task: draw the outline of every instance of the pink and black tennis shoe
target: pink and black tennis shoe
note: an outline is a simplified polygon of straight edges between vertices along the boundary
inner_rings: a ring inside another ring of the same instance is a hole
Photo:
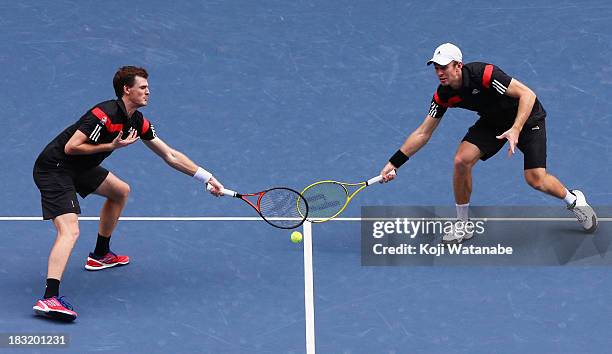
[[[54,319],[64,321],[74,321],[77,317],[77,313],[73,309],[72,305],[66,301],[64,297],[60,297],[52,296],[54,297],[38,300],[33,307],[33,309],[37,315],[43,316]]]

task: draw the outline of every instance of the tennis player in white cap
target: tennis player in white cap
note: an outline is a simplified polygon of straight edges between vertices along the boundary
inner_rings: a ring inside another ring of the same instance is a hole
[[[440,83],[432,98],[427,116],[418,128],[411,133],[399,149],[389,160],[381,172],[385,182],[395,178],[395,171],[428,142],[447,109],[457,107],[473,111],[478,114],[478,120],[468,130],[458,147],[454,160],[453,186],[458,220],[452,231],[444,235],[443,242],[450,243],[459,243],[473,236],[473,231],[465,228],[472,189],[472,169],[480,159],[484,161],[495,155],[508,141],[508,154],[513,155],[517,148],[524,154],[524,177],[527,183],[535,189],[564,201],[568,209],[572,211],[586,232],[594,232],[597,227],[597,216],[580,190],[569,190],[554,176],[546,171],[546,112],[533,91],[518,80],[508,75],[495,65],[481,62],[463,63],[463,56],[461,51],[455,44],[445,43],[436,48],[427,65],[433,64],[436,75]]]

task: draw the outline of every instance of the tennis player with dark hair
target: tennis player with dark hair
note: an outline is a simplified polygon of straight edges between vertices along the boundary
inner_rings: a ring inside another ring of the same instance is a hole
[[[470,127],[455,153],[453,183],[458,221],[452,231],[444,235],[443,242],[450,243],[458,243],[472,237],[474,230],[460,230],[468,219],[468,210],[472,187],[472,169],[479,159],[484,161],[496,154],[507,141],[509,145],[509,155],[514,154],[516,148],[522,151],[524,158],[524,176],[527,183],[535,189],[565,201],[567,208],[573,212],[585,231],[594,232],[597,227],[597,217],[587,202],[583,193],[578,190],[569,191],[556,177],[546,171],[546,135],[545,122],[546,112],[533,91],[528,87],[505,73],[495,65],[477,62],[463,64],[462,53],[458,47],[448,42],[437,47],[427,65],[434,64],[435,71],[440,83],[432,99],[428,114],[420,126],[410,134],[398,151],[392,156],[381,172],[385,182],[392,180],[395,176],[395,171],[429,141],[444,114],[448,108],[457,107],[477,112],[480,118]]]
[[[69,303],[59,295],[59,285],[72,250],[79,236],[78,215],[81,211],[77,197],[77,193],[83,198],[92,193],[107,198],[101,210],[97,242],[94,251],[86,258],[85,269],[94,271],[130,263],[129,256],[114,254],[109,247],[111,236],[130,193],[130,186],[100,165],[113,151],[126,147],[141,139],[147,147],[158,155],[173,168],[195,178],[205,189],[208,182],[212,187],[211,193],[219,196],[223,187],[209,172],[197,165],[182,153],[171,148],[157,136],[153,126],[138,109],[147,105],[149,97],[148,74],[145,69],[126,65],[118,70],[112,80],[117,99],[99,103],[89,110],[75,123],[67,128],[49,143],[37,158],[33,171],[34,180],[41,193],[42,213],[45,220],[52,220],[57,232],[56,239],[49,256],[46,288],[43,298],[37,301],[33,308],[37,314],[57,319],[70,321],[76,319],[77,314]]]

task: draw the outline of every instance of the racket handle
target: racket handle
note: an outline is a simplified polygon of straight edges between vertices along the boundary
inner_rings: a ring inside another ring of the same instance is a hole
[[[381,175],[379,175],[370,179],[366,182],[366,186],[372,185],[372,184],[381,182],[383,178]]]
[[[236,197],[237,196],[237,192],[227,189],[222,189],[221,191],[224,196]],[[209,184],[207,182],[206,187],[207,185],[206,189],[209,191],[211,191],[213,187]]]

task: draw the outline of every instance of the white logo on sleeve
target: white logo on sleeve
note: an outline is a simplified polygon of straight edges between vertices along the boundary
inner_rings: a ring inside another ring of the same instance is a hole
[[[434,102],[433,101],[430,107],[429,113],[428,113],[430,116],[435,118],[437,114],[437,111],[439,106]]]
[[[493,88],[500,94],[502,95],[506,93],[507,87],[497,80],[494,79],[492,83]]]
[[[157,136],[154,126],[151,123],[150,128],[151,129],[153,136],[153,138],[156,138]]]
[[[88,138],[94,142],[97,142],[101,134],[101,131],[104,126],[105,125],[97,124],[93,131],[92,132]]]

